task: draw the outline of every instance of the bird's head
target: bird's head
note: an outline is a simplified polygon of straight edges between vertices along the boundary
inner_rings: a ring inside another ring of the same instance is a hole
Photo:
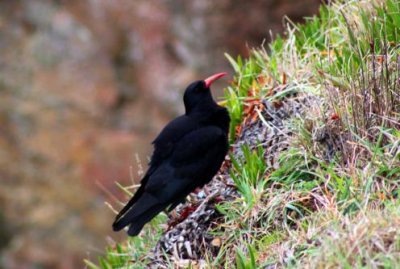
[[[210,108],[210,105],[214,105],[216,103],[213,99],[211,94],[210,87],[213,82],[226,75],[228,73],[222,72],[223,73],[218,73],[209,77],[204,80],[199,80],[191,83],[186,89],[184,95],[184,102],[186,113],[187,114],[197,109],[201,109],[205,110]]]

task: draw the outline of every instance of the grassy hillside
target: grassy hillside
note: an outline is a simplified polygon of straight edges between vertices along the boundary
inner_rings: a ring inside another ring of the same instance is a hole
[[[232,152],[220,175],[236,186],[236,194],[223,201],[213,202],[218,216],[208,229],[214,249],[207,249],[200,259],[181,258],[166,252],[164,256],[165,267],[178,266],[190,268],[264,268],[269,266],[276,268],[395,268],[400,262],[400,204],[398,200],[400,177],[400,2],[395,0],[379,1],[337,1],[329,6],[321,7],[320,14],[301,25],[288,24],[286,37],[278,37],[264,48],[254,50],[248,59],[228,57],[236,73],[234,81],[226,90],[226,104],[232,117],[231,134]],[[148,264],[163,228],[166,216],[158,216],[140,236],[110,247],[97,265],[87,260],[89,268],[143,268]]]

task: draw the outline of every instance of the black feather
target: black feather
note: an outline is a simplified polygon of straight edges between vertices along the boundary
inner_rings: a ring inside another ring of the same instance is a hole
[[[198,81],[191,84],[185,91],[184,100],[186,113],[172,121],[165,127],[153,142],[154,150],[148,171],[141,181],[141,185],[133,197],[117,215],[112,226],[114,231],[118,231],[129,225],[128,234],[132,236],[139,234],[144,225],[164,209],[171,210],[184,201],[186,196],[198,187],[202,187],[211,180],[220,167],[228,150],[228,142],[229,116],[226,109],[217,105],[212,98],[209,88],[205,87],[204,81]]]

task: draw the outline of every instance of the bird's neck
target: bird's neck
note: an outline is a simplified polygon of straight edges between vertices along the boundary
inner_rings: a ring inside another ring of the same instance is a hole
[[[190,117],[203,118],[207,118],[209,117],[218,110],[219,106],[214,102],[205,102],[207,103],[203,103],[191,108],[188,112],[188,110],[186,110],[186,115]]]
[[[200,124],[213,125],[217,126],[221,128],[225,131],[228,132],[230,119],[229,118],[229,114],[226,108],[222,107],[215,103],[211,106],[207,108],[206,107],[202,107],[202,109],[194,110],[191,111],[191,113],[187,113],[186,115],[197,120]]]

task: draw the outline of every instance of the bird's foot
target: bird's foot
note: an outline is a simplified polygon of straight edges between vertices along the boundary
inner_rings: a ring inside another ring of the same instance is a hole
[[[169,230],[174,227],[188,218],[191,214],[196,213],[204,208],[210,201],[215,199],[217,203],[221,202],[223,199],[219,196],[220,192],[219,190],[216,191],[212,193],[208,192],[207,193],[208,193],[204,200],[196,205],[190,205],[183,208],[180,213],[178,217],[178,215],[174,209],[172,213],[172,218],[170,222],[169,221],[167,230]],[[206,188],[203,189],[204,193],[206,193],[206,189]]]
[[[179,215],[177,214],[175,210],[174,211],[172,215],[173,217],[169,223],[168,222],[168,226],[167,230],[169,230],[185,220],[189,217],[189,215],[196,211],[197,207],[198,209],[198,204],[196,207],[196,205],[194,206],[190,206],[184,207],[181,211]]]
[[[180,215],[180,222],[181,222],[188,218],[188,217],[191,213],[195,212],[198,206],[188,206],[186,207],[182,210],[182,211]]]

